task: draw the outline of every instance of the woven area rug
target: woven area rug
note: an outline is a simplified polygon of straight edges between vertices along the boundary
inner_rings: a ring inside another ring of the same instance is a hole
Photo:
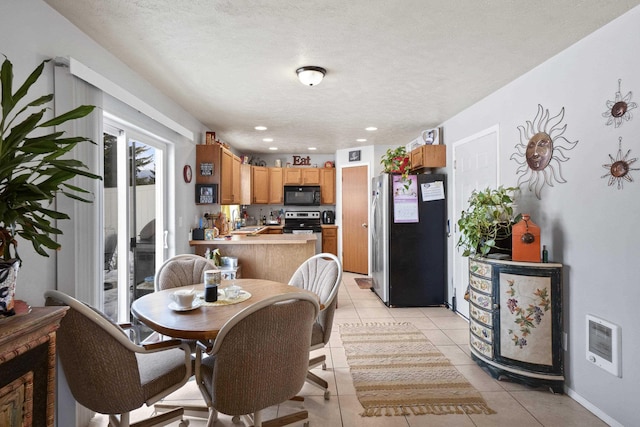
[[[358,399],[364,408],[363,416],[397,415],[456,414],[468,413],[477,414],[491,414],[496,412],[489,408],[481,395],[433,344],[412,323],[369,323],[365,324],[340,324],[340,332]]]

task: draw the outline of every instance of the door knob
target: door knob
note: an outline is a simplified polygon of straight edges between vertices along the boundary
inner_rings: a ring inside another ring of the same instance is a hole
[[[363,228],[367,228],[369,226],[365,223],[363,223],[362,226]]]

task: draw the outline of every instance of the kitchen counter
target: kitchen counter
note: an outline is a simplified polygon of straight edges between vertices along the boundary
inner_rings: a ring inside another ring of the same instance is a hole
[[[197,255],[203,255],[207,249],[219,249],[221,256],[235,256],[242,267],[242,277],[271,280],[283,283],[287,283],[295,271],[302,263],[315,254],[315,244],[317,237],[313,234],[264,234],[246,235],[236,234],[229,237],[218,238],[214,240],[193,240],[188,243],[193,247]]]

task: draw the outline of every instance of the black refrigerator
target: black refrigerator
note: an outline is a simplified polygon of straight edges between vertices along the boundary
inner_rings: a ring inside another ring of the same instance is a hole
[[[424,174],[410,175],[404,181],[401,175],[389,174],[382,174],[372,179],[372,224],[370,228],[372,245],[372,289],[387,306],[404,307],[414,307],[437,306],[445,303],[447,248],[446,176],[442,174]]]

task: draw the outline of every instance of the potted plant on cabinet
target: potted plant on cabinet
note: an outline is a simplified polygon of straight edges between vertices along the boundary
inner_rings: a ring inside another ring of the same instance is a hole
[[[14,92],[13,83],[13,65],[6,57],[0,69],[0,107],[1,111],[0,130],[0,317],[12,315],[16,276],[21,260],[17,252],[17,236],[31,242],[36,252],[43,256],[49,256],[45,250],[61,248],[53,238],[61,233],[54,221],[70,218],[67,214],[57,211],[49,206],[58,193],[83,202],[92,201],[80,195],[89,192],[66,182],[79,175],[93,179],[100,179],[100,176],[90,173],[82,162],[72,159],[62,159],[80,142],[94,142],[85,137],[63,137],[64,131],[53,131],[48,129],[69,121],[87,116],[93,110],[94,106],[81,106],[50,119],[44,119],[48,104],[53,100],[53,94],[43,95],[29,101],[24,99],[31,87],[40,77],[48,60],[43,61]]]
[[[394,149],[388,149],[380,162],[384,167],[383,171],[386,173],[395,174],[400,174],[401,178],[404,183],[405,188],[409,189],[409,183],[407,180],[410,170],[410,157],[406,150],[405,146],[400,146]]]
[[[505,187],[501,186],[496,189],[474,190],[468,200],[469,204],[468,208],[462,212],[457,224],[460,235],[457,246],[463,249],[463,256],[485,256],[492,252],[510,253],[511,247],[511,233],[512,225],[520,220],[520,213],[515,218],[513,208],[515,192],[519,189],[515,187]]]

